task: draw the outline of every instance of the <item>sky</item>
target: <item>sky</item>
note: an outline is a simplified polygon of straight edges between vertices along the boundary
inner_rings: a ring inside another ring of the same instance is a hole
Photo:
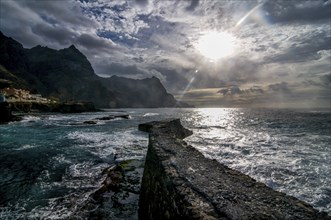
[[[177,99],[199,107],[247,107],[288,108],[330,108],[331,38],[331,0],[298,1],[256,0],[243,1],[203,0],[122,0],[116,1],[96,0],[0,0],[0,29],[5,35],[13,38],[28,48],[40,45],[56,49],[66,48],[73,44],[89,59],[97,75],[104,77],[115,75],[139,79],[154,76],[158,77],[169,92],[173,94]]]

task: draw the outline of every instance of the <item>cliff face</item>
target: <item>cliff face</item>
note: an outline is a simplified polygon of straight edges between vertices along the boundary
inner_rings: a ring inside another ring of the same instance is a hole
[[[256,181],[248,176],[227,167],[214,160],[207,159],[197,150],[191,146],[187,145],[182,139],[191,134],[191,132],[181,126],[179,119],[150,123],[139,125],[140,130],[149,132],[149,144],[146,159],[142,183],[139,205],[139,219],[147,219],[244,219],[330,219],[326,213],[319,212],[306,203],[295,198],[273,190],[265,185]]]
[[[118,100],[119,105],[125,107],[134,107],[138,108],[145,107],[167,107],[176,106],[176,101],[172,95],[167,92],[161,83],[159,79],[155,77],[139,80],[130,79],[114,76],[104,81],[103,85],[109,88],[116,92],[116,96]]]
[[[19,43],[11,38],[5,37],[0,31],[0,86],[3,87],[13,86],[15,87],[26,88],[29,84],[21,77],[25,74],[29,78],[29,74],[27,71],[27,64],[26,62],[27,58],[24,52],[23,46]]]
[[[77,100],[93,101],[97,106],[108,107],[110,101],[115,99],[114,94],[102,85],[98,76],[95,75],[91,65],[85,56],[77,49],[73,45],[68,48],[57,51],[46,47],[38,46],[26,51],[29,70],[38,80],[32,84],[42,95],[49,97],[57,97],[64,100],[76,99]]]
[[[37,46],[31,49],[24,49],[22,45],[11,38],[6,37],[0,31],[0,88],[11,86],[13,87],[29,89],[39,93],[46,97],[55,97],[64,100],[72,100],[93,101],[97,107],[190,107],[182,103],[178,103],[172,95],[167,92],[159,80],[155,77],[141,80],[137,80],[114,76],[106,79],[96,75],[88,59],[73,45],[67,48],[60,50],[56,50],[41,46]]]

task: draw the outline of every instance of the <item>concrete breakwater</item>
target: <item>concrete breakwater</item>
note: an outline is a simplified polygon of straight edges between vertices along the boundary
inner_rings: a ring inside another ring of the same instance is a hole
[[[184,128],[181,124],[179,119],[170,119],[165,121],[147,123],[139,125],[139,130],[149,132],[149,143],[142,183],[139,205],[139,218],[142,219],[331,219],[326,213],[319,212],[308,204],[295,198],[273,190],[262,183],[257,182],[248,176],[225,166],[214,160],[207,159],[197,150],[191,146],[187,145],[182,139],[192,134],[192,132]]]

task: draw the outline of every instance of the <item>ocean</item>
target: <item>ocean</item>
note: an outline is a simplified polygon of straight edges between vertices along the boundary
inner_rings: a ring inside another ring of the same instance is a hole
[[[145,122],[170,118],[180,118],[184,126],[192,130],[194,134],[185,140],[208,158],[214,159],[230,167],[246,174],[274,189],[296,197],[331,215],[331,111],[219,108],[170,109],[110,109],[100,112],[73,114],[61,114],[49,113],[24,116],[23,121],[0,125],[0,219],[66,219],[70,218],[83,219],[90,213],[100,209],[110,219],[137,219],[139,189],[142,171],[138,171],[144,161],[148,144],[148,134],[138,131],[138,124]],[[136,180],[129,184],[138,190],[121,195],[108,193],[109,206],[94,204],[84,211],[85,204],[91,204],[91,194],[97,190],[105,179],[104,169],[124,161],[135,161],[137,171],[130,174]],[[111,120],[97,120],[96,118],[112,115],[122,115],[129,114],[131,119],[118,118]],[[85,121],[95,121],[97,124],[86,124]]]

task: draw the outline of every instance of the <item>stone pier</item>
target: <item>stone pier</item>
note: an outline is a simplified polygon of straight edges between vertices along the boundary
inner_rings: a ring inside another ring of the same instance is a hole
[[[257,182],[248,176],[225,166],[214,160],[207,159],[197,150],[182,140],[193,133],[184,128],[181,124],[179,119],[170,119],[164,121],[147,123],[139,125],[139,129],[143,131],[149,132],[149,143],[142,183],[139,205],[139,219],[145,220],[152,219],[156,220],[169,219],[173,220],[178,219],[287,219],[331,219],[326,213],[319,212],[308,204],[295,198],[273,190],[262,183]]]

